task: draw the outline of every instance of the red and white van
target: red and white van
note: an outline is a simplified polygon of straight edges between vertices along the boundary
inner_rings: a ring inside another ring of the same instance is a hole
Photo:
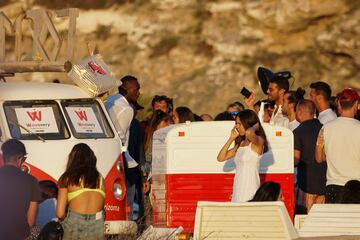
[[[198,122],[173,125],[155,132],[153,139],[153,156],[152,169],[153,177],[152,190],[154,195],[153,210],[153,225],[160,227],[168,227],[172,228],[182,226],[187,234],[193,232],[196,207],[198,201],[231,201],[235,164],[232,159],[225,162],[217,162],[217,154],[227,140],[234,125],[233,121],[214,121],[212,122]],[[269,143],[269,151],[260,159],[260,173],[261,181],[274,181],[280,183],[288,212],[291,218],[294,213],[294,197],[293,134],[289,129],[263,124]]]
[[[23,168],[39,180],[52,180],[56,182],[65,170],[69,153],[74,145],[82,142],[90,146],[97,158],[97,168],[104,177],[106,182],[106,193],[105,206],[106,214],[105,231],[109,234],[121,234],[123,229],[129,232],[129,225],[133,226],[133,222],[127,221],[128,209],[126,200],[125,179],[121,149],[121,142],[103,104],[99,99],[91,98],[80,88],[72,85],[49,83],[0,83],[0,144],[8,139],[13,138],[21,140],[26,146],[28,156]]]

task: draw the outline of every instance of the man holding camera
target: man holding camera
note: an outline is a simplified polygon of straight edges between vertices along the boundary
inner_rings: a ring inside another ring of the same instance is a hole
[[[289,122],[288,118],[283,115],[282,112],[282,107],[284,99],[284,97],[286,93],[289,89],[289,85],[288,78],[278,75],[274,74],[276,75],[269,79],[269,84],[267,90],[268,100],[274,102],[275,104],[275,108],[271,116],[270,120],[270,124],[276,125],[278,126],[289,127]],[[255,97],[253,93],[251,93],[249,97],[245,97],[245,103],[249,109],[255,110],[254,109],[253,105],[255,101]],[[263,116],[259,116],[260,119]]]

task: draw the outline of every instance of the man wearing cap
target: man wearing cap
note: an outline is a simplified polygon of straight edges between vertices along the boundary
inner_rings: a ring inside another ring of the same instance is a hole
[[[134,116],[134,112],[133,108],[130,103],[136,102],[140,95],[140,85],[136,77],[128,75],[122,78],[121,81],[122,84],[118,87],[118,93],[107,98],[105,102],[105,106],[121,140],[122,144],[123,144],[122,149],[123,155],[125,159],[125,170],[127,190],[127,197],[129,205],[131,209],[129,214],[129,218],[132,219],[132,204],[134,200],[135,192],[135,183],[133,180],[132,173],[134,169],[138,167],[138,163],[134,159],[129,153],[127,149],[129,142],[130,126]]]
[[[316,145],[316,159],[319,163],[325,161],[327,162],[327,178],[325,194],[325,203],[340,203],[342,196],[343,185],[350,180],[360,180],[360,121],[356,120],[354,117],[357,111],[359,96],[357,92],[351,88],[347,88],[337,95],[337,103],[340,116],[336,119],[325,124],[319,134]]]
[[[36,215],[38,202],[41,198],[41,194],[37,180],[32,176],[22,171],[21,170],[21,166],[26,159],[26,150],[24,144],[14,138],[4,142],[1,148],[4,160],[4,166],[0,168],[0,239],[22,240],[29,236],[30,232],[30,228],[35,224]]]

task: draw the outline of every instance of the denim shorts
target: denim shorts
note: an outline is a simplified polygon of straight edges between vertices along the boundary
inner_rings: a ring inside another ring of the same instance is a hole
[[[104,216],[103,211],[99,212],[95,214],[82,214],[75,212],[71,210],[68,210],[67,216],[62,224],[64,232],[63,240],[104,240]]]

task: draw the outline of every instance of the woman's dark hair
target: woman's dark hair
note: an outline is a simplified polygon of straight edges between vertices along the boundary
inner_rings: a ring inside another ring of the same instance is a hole
[[[305,91],[305,90],[301,88],[297,88],[297,90],[296,91],[292,90],[287,92],[288,95],[289,93],[288,99],[289,103],[291,103],[295,105],[296,106],[299,101],[300,100],[304,99]]]
[[[349,180],[344,186],[343,190],[343,194],[342,198],[341,203],[346,204],[360,204],[360,181],[356,180]]]
[[[171,117],[168,113],[164,113],[164,112],[160,110],[156,110],[153,114],[148,126],[147,125],[147,130],[145,135],[145,139],[144,146],[145,151],[147,150],[150,144],[150,141],[153,136],[153,134],[156,130],[159,124],[164,121],[169,121],[169,123],[172,119]]]
[[[234,118],[231,113],[230,113],[226,111],[222,112],[217,115],[216,116],[214,119],[214,121],[233,121],[234,119]]]
[[[179,123],[186,123],[184,122],[189,121],[194,122],[195,121],[194,116],[194,115],[191,110],[187,107],[183,106],[179,107],[178,106],[175,110],[179,117]]]
[[[268,144],[264,129],[263,128],[256,113],[254,111],[247,109],[238,113],[235,119],[238,118],[239,118],[241,122],[245,129],[246,130],[251,127],[253,126],[257,123],[259,123],[259,129],[255,132],[256,134],[264,139],[264,153],[268,151]],[[240,136],[239,139],[238,139],[235,141],[239,143],[246,138],[244,137],[246,136]]]
[[[281,193],[281,188],[280,184],[275,182],[270,181],[264,183],[259,187],[254,196],[250,201],[251,202],[271,201],[276,201],[279,199],[280,191]]]
[[[100,174],[97,169],[96,166],[97,161],[96,157],[94,153],[88,145],[83,143],[79,143],[74,146],[70,152],[67,165],[66,170],[60,178],[59,181],[59,187],[67,187],[70,185],[76,185],[74,186],[80,185],[80,182],[82,182],[85,188],[95,188],[99,187],[99,178]]]
[[[194,113],[193,116],[194,114],[194,119],[196,122],[203,121],[203,119],[198,115]]]
[[[45,200],[51,198],[57,198],[58,191],[58,187],[57,187],[56,183],[50,180],[41,180],[43,181],[39,181],[39,185],[42,195],[42,200]]]

